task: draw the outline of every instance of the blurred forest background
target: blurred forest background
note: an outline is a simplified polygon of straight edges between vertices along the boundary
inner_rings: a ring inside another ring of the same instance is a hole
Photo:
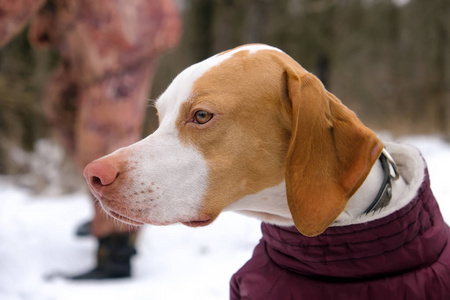
[[[306,68],[320,77],[328,89],[355,111],[365,124],[378,131],[390,131],[393,135],[410,134],[439,134],[450,137],[450,0],[219,0],[178,0],[183,19],[183,37],[178,47],[166,54],[160,61],[149,97],[155,100],[181,70],[216,53],[245,43],[262,42],[281,48]],[[39,143],[43,139],[49,139],[51,135],[43,115],[41,97],[47,79],[59,58],[50,50],[35,50],[28,44],[26,30],[0,50],[0,174],[17,174],[29,172],[34,166],[26,156],[38,156],[38,161],[45,164],[47,159],[59,159],[57,169],[64,170],[65,160],[50,148]],[[144,136],[150,133],[158,126],[155,113],[150,106]]]

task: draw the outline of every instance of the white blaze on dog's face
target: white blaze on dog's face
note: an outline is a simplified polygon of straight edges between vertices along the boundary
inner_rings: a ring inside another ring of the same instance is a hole
[[[157,101],[156,105],[161,124],[154,133],[136,144],[123,148],[95,162],[114,165],[118,175],[113,184],[104,186],[96,190],[91,188],[105,210],[120,220],[134,224],[144,223],[162,225],[181,222],[193,226],[207,225],[228,205],[246,195],[256,193],[266,188],[278,185],[284,180],[284,165],[289,137],[289,126],[283,116],[285,109],[279,88],[282,79],[282,69],[272,60],[261,63],[263,52],[280,52],[275,48],[262,45],[250,45],[217,55],[188,68],[178,75]],[[279,77],[268,76],[275,68],[279,69]]]

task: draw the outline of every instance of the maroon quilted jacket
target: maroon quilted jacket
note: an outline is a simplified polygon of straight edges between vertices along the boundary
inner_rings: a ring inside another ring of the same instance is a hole
[[[230,295],[231,299],[261,299],[265,300],[310,299],[356,299],[407,300],[415,299],[438,300],[450,300],[450,261],[449,228],[444,222],[437,203],[431,191],[428,173],[426,170],[424,180],[415,198],[405,207],[396,212],[381,219],[363,224],[328,228],[322,235],[312,238],[304,237],[293,227],[280,227],[262,223],[263,237],[255,249],[253,256],[232,278]]]

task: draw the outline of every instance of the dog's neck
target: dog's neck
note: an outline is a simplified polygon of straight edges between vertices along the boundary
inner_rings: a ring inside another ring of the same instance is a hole
[[[368,176],[362,185],[350,199],[344,211],[339,216],[334,223],[334,225],[347,225],[361,222],[365,222],[376,219],[379,211],[375,210],[365,214],[365,212],[376,199],[380,189],[383,185],[383,181],[385,177],[385,172],[379,159],[377,160]],[[399,174],[399,178],[395,180],[391,180],[392,192],[391,200],[387,206],[395,206],[397,202],[402,196],[407,187],[407,186],[403,178]]]
[[[226,208],[227,211],[234,211],[258,218],[265,222],[283,226],[290,226],[294,225],[289,209],[286,198],[285,182],[282,182],[280,185],[266,189],[256,194],[247,196],[233,203]],[[362,185],[358,190],[350,199],[344,211],[338,217],[333,224],[333,226],[341,226],[370,221],[378,218],[378,210],[364,215],[365,211],[375,199],[382,185],[385,174],[382,167],[381,162],[377,160],[368,176]],[[407,186],[403,178],[401,177],[392,182],[392,195],[391,200],[388,206],[396,205],[397,199],[401,198],[403,193]]]

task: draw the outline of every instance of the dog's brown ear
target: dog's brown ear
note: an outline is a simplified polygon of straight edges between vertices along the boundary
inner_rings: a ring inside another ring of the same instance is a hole
[[[383,145],[374,133],[362,124],[355,114],[346,107],[332,94],[326,91],[320,80],[310,73],[303,72],[296,72],[291,69],[287,74],[287,94],[292,106],[292,133],[286,161],[286,184],[288,204],[296,227],[303,234],[307,236],[315,236],[323,232],[338,216],[344,209],[349,199],[362,184],[383,149]]]

